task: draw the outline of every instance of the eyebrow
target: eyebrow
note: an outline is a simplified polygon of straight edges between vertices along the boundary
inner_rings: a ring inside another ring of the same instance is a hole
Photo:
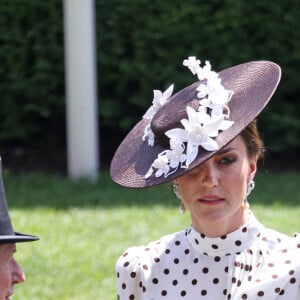
[[[216,155],[221,155],[232,151],[236,151],[237,149],[238,148],[231,147],[229,148],[224,148],[217,152]]]

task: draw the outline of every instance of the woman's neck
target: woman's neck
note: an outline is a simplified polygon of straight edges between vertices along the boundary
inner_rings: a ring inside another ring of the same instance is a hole
[[[225,220],[221,219],[208,220],[204,221],[200,219],[194,218],[192,216],[192,225],[195,230],[203,234],[208,237],[214,238],[223,236],[232,232],[236,230],[246,223],[248,219],[249,214],[247,209],[242,208]]]

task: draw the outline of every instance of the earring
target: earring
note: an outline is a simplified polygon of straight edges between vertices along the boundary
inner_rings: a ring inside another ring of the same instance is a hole
[[[248,197],[251,193],[255,187],[255,183],[252,179],[248,184],[247,186],[247,190],[246,197],[243,204],[243,208],[245,209],[249,209],[250,206],[248,201]]]
[[[247,197],[251,194],[251,193],[255,187],[255,183],[252,179],[248,184],[247,189],[247,195],[246,193]]]
[[[182,201],[180,203],[179,209],[178,207],[179,214],[184,214],[185,212],[185,207]]]
[[[174,182],[173,185],[173,189],[174,193],[176,196],[176,197],[180,199],[180,205],[178,209],[180,214],[184,214],[185,212],[185,208],[184,204],[181,199],[180,193],[180,189],[178,184]]]
[[[179,185],[178,184],[174,182],[173,185],[173,189],[174,193],[178,199],[179,198],[181,200],[180,192]]]

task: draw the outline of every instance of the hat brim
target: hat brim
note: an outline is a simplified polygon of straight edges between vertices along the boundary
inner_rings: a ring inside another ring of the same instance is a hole
[[[147,142],[142,140],[145,128],[150,122],[143,119],[136,124],[119,146],[112,160],[110,168],[110,175],[115,182],[125,187],[138,188],[148,187],[161,184],[172,180],[182,175],[204,162],[225,146],[241,133],[244,128],[248,125],[259,115],[271,98],[277,87],[281,76],[281,68],[276,64],[269,61],[254,61],[228,68],[218,73],[225,89],[233,91],[234,93],[229,103],[230,115],[229,120],[235,122],[229,129],[220,132],[216,139],[219,146],[218,151],[207,151],[200,148],[197,157],[187,169],[179,168],[175,173],[171,174],[167,177],[161,176],[155,178],[155,173],[149,178],[145,179],[145,175],[158,154],[167,149],[157,143],[151,147]],[[161,108],[154,117],[158,116],[162,123],[172,123],[170,119],[178,117],[177,112],[182,111],[186,116],[185,107],[194,101],[196,97],[196,88],[200,82],[196,82],[172,96],[168,103]]]
[[[27,242],[35,241],[39,240],[39,237],[15,232],[15,234],[13,235],[4,235],[0,236],[0,244],[8,243],[12,243]]]

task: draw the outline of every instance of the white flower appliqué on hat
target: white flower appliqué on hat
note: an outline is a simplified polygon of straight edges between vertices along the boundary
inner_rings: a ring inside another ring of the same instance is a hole
[[[154,172],[156,177],[162,176],[166,177],[175,172],[179,168],[188,168],[191,163],[197,158],[199,147],[201,147],[207,151],[215,151],[220,148],[214,138],[218,137],[219,131],[226,130],[233,125],[233,121],[228,120],[230,113],[229,109],[227,105],[233,94],[233,92],[225,89],[217,72],[212,71],[210,63],[207,60],[202,68],[200,65],[201,61],[192,56],[183,61],[183,65],[189,68],[191,71],[201,82],[196,90],[196,95],[199,102],[199,108],[196,110],[188,106],[186,108],[187,118],[180,121],[183,127],[171,129],[164,133],[169,139],[170,149],[161,152],[154,161],[145,176],[145,178],[149,178]],[[164,92],[153,90],[154,98],[152,104],[143,117],[150,121],[144,130],[143,141],[147,139],[149,147],[155,145],[155,136],[151,129],[151,120],[158,110],[170,100],[173,90],[173,84]]]

